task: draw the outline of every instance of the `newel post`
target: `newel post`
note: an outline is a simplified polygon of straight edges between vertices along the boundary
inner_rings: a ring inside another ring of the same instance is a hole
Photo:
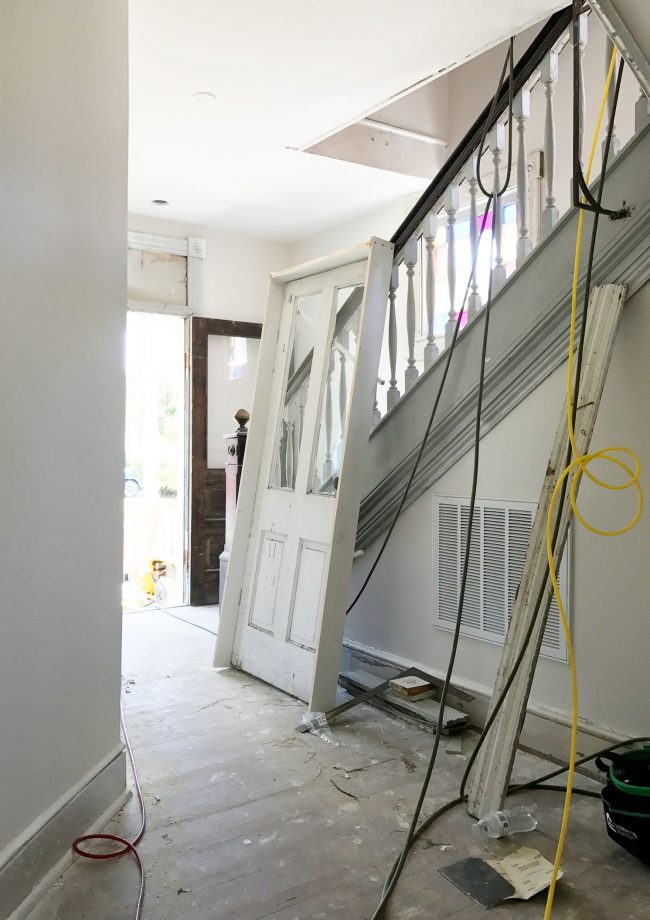
[[[225,540],[224,549],[219,558],[220,569],[219,586],[219,604],[221,604],[227,573],[233,534],[239,488],[248,432],[246,426],[250,418],[249,414],[245,409],[240,409],[235,413],[234,418],[238,425],[237,429],[233,434],[224,435],[225,451]]]

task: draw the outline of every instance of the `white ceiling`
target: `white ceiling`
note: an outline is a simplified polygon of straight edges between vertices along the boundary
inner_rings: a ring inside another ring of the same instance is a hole
[[[199,225],[228,227],[257,236],[289,241],[314,233],[425,186],[423,180],[300,152],[301,148],[372,111],[403,90],[461,62],[564,5],[556,0],[468,0],[461,4],[440,0],[411,0],[405,5],[386,0],[275,0],[250,0],[246,3],[206,0],[130,0],[130,211]],[[197,102],[193,95],[202,91],[216,94],[215,102]],[[156,197],[170,200],[164,209],[149,203]]]

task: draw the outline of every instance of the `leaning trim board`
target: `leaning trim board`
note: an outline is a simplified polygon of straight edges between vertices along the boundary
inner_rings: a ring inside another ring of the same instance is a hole
[[[366,261],[363,310],[359,332],[355,375],[348,412],[349,421],[337,493],[330,500],[336,503],[317,626],[310,706],[323,710],[331,708],[335,697],[359,508],[371,425],[377,368],[383,335],[387,294],[393,254],[392,244],[373,237],[368,243],[271,276],[260,353],[257,378],[233,537],[231,556],[220,614],[219,635],[216,642],[214,666],[227,667],[232,664],[238,621],[244,615],[245,573],[254,522],[259,472],[267,439],[274,437],[276,419],[271,404],[272,381],[286,287],[289,282],[317,275],[355,263]]]
[[[479,754],[469,792],[468,807],[469,813],[479,818],[503,807],[511,774],[517,746],[522,729],[553,590],[549,579],[546,551],[546,524],[551,497],[564,468],[569,445],[566,401],[565,401],[542,488],[521,582],[512,615],[490,705],[491,712],[511,672],[533,618],[536,598],[543,587],[543,599],[527,649],[511,688]],[[582,455],[588,452],[626,294],[626,284],[593,287],[590,298],[583,367],[575,418],[575,444]],[[561,515],[555,550],[555,567],[559,568],[571,518],[571,508],[568,497],[555,513]]]

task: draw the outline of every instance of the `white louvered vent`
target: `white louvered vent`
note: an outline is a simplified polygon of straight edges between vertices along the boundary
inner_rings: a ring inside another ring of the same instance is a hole
[[[463,634],[502,644],[523,571],[536,504],[481,500],[476,502],[470,550],[470,558],[461,629]],[[469,515],[469,500],[435,496],[434,501],[434,624],[445,629],[453,629],[456,620]],[[544,656],[566,661],[567,651],[557,605],[553,598],[544,634],[541,652]],[[567,612],[569,548],[567,544],[559,574],[559,582]]]

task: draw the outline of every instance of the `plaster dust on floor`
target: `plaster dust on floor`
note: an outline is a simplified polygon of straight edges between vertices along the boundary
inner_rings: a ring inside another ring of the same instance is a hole
[[[432,735],[364,704],[330,724],[338,746],[295,732],[305,705],[241,672],[211,668],[214,640],[209,634],[153,609],[124,616],[124,713],[139,768],[148,814],[148,830],[139,848],[146,870],[145,920],[331,920],[365,920],[376,907],[386,873],[400,850],[426,767]],[[485,846],[471,834],[472,820],[461,807],[446,815],[417,842],[387,913],[387,920],[479,920],[485,912],[438,874],[438,869],[467,856],[503,856],[524,842],[552,860],[561,816],[562,794],[537,790],[524,799],[540,806],[539,830]],[[566,875],[558,887],[553,920],[646,920],[650,915],[649,871],[608,839],[599,800],[575,798],[563,865]],[[139,880],[134,860],[125,858],[107,863],[76,861],[29,916],[32,920],[132,920]],[[476,735],[465,733],[462,755],[441,750],[423,813],[427,814],[455,794]],[[542,918],[545,899],[541,895],[528,902],[508,902],[490,911],[495,920]],[[519,753],[515,768],[516,781],[543,774],[552,766],[529,754]],[[109,832],[130,836],[139,822],[134,800],[110,823]]]

